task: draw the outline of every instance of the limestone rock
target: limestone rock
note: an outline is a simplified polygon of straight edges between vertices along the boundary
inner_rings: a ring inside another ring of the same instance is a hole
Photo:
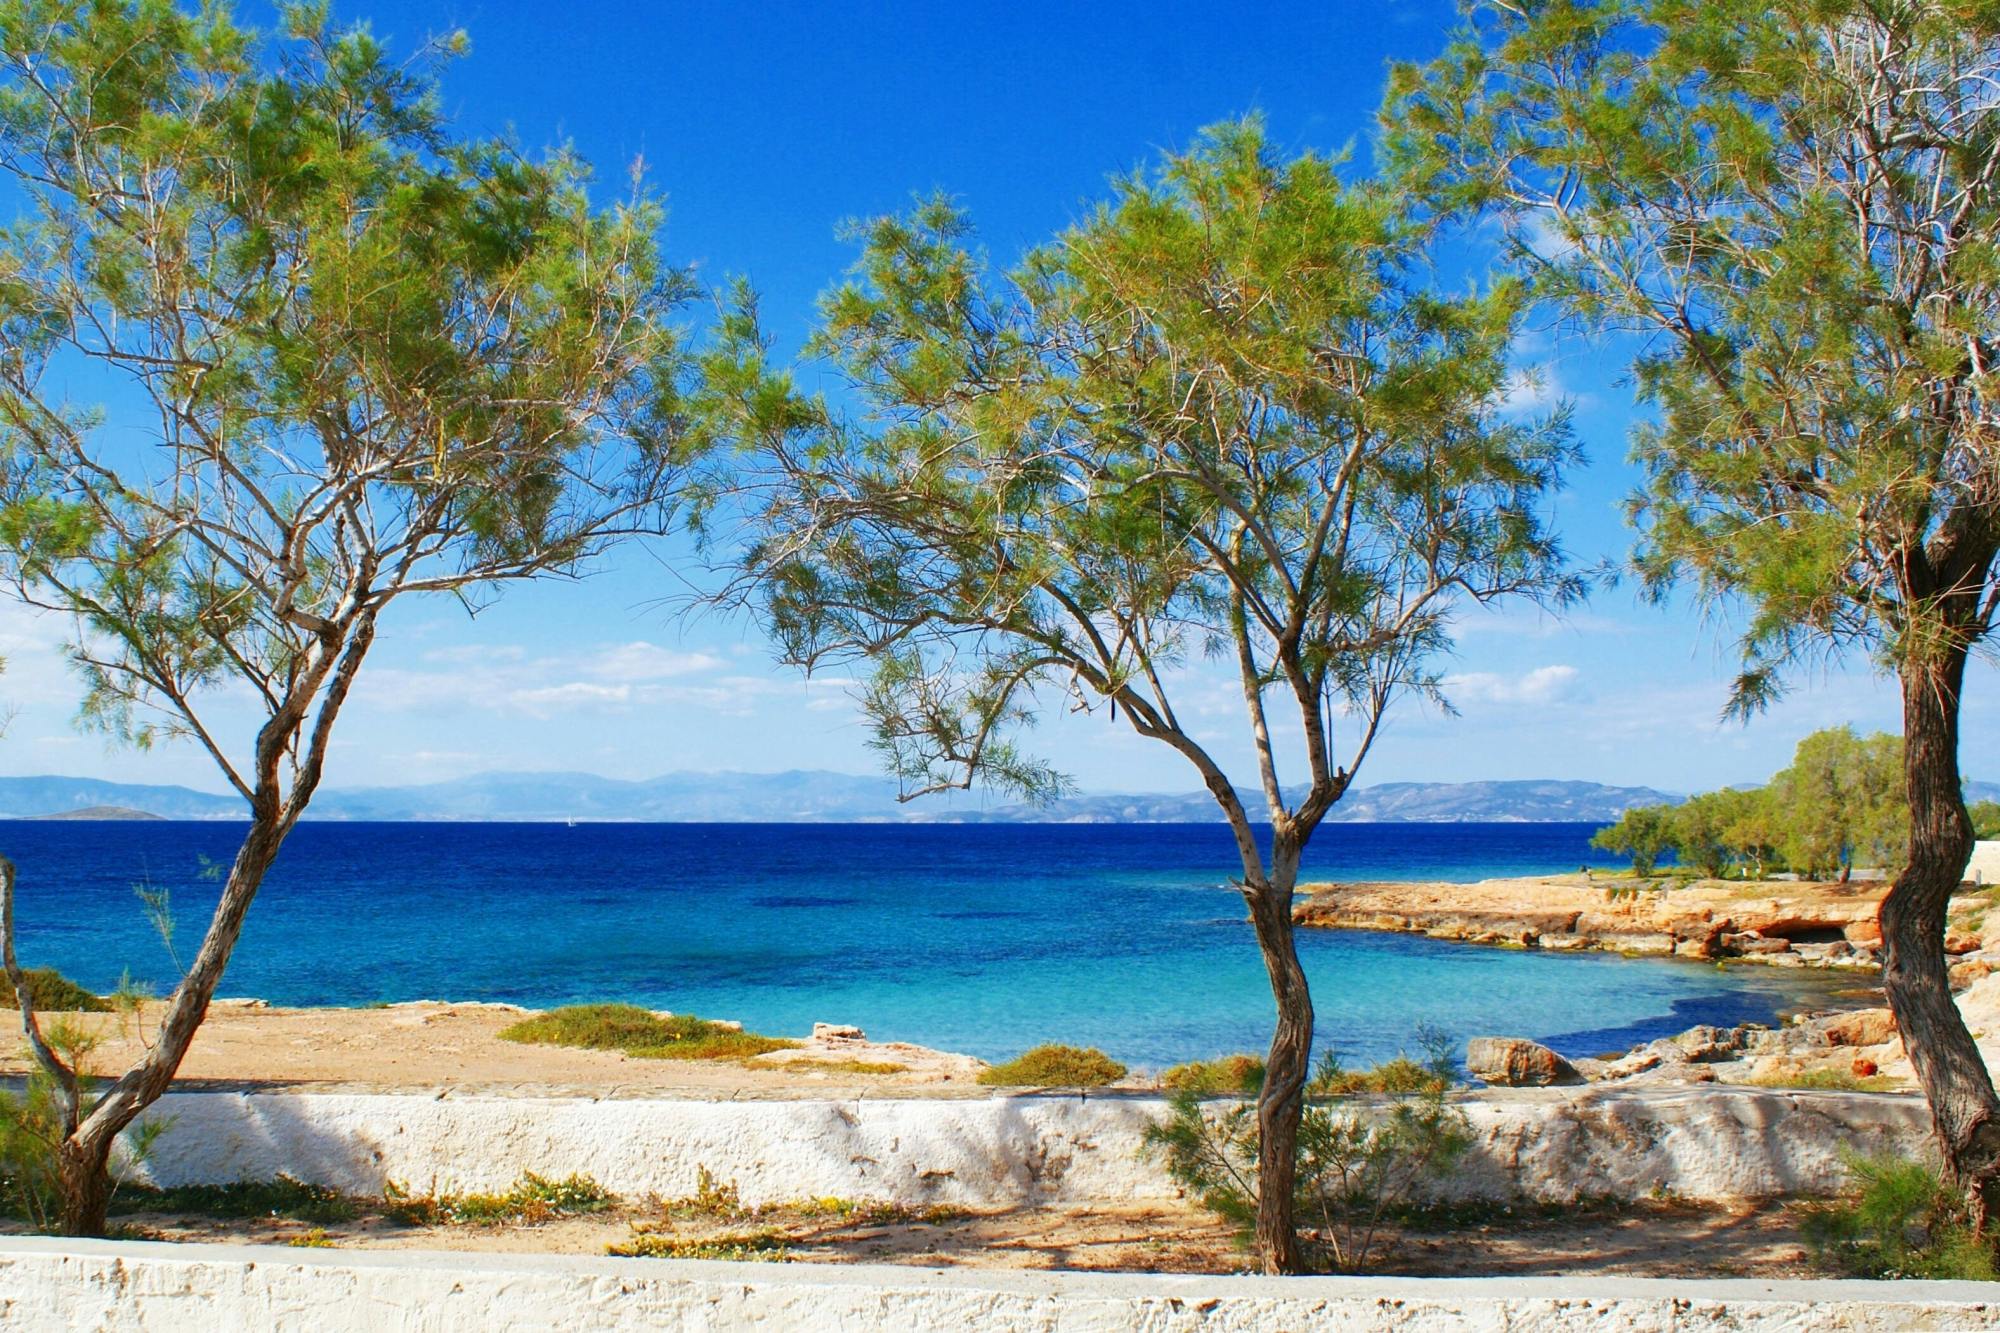
[[[1546,1047],[1526,1039],[1483,1037],[1469,1040],[1467,1050],[1467,1069],[1476,1077],[1490,1084],[1502,1086],[1542,1086],[1582,1082],[1581,1076],[1563,1057]]]
[[[1829,1045],[1858,1047],[1880,1045],[1896,1037],[1897,1029],[1893,1014],[1888,1008],[1874,1008],[1838,1014],[1818,1024]]]
[[[811,1034],[811,1040],[817,1043],[849,1041],[857,1042],[866,1040],[864,1031],[857,1026],[815,1022]]]

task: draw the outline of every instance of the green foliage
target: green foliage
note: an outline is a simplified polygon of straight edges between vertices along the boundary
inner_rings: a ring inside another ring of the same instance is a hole
[[[114,1214],[156,1213],[222,1219],[285,1218],[314,1223],[339,1223],[351,1220],[360,1212],[360,1201],[334,1188],[306,1183],[282,1174],[274,1180],[168,1187],[126,1186],[113,1201]]]
[[[416,1195],[392,1181],[385,1192],[384,1213],[394,1221],[413,1226],[491,1226],[507,1224],[538,1225],[563,1218],[605,1211],[617,1199],[588,1176],[575,1175],[559,1180],[550,1180],[528,1173],[503,1193],[485,1193]]]
[[[2000,839],[2000,802],[1985,800],[1971,804],[1968,808],[1968,814],[1972,822],[1975,838],[1981,840]]]
[[[1777,773],[1765,787],[1752,790],[1728,789],[1698,794],[1677,806],[1637,807],[1593,836],[1593,846],[1633,854],[1635,874],[1649,874],[1659,853],[1671,846],[1679,866],[1703,876],[1718,877],[1734,872],[1760,877],[1774,867],[1787,866],[1811,877],[1831,878],[1864,864],[1894,871],[1902,862],[1908,838],[1908,808],[1903,796],[1902,741],[1886,732],[1860,737],[1848,725],[1815,732],[1800,740],[1791,765]]]
[[[1448,1097],[1458,1078],[1451,1048],[1441,1035],[1427,1029],[1420,1035],[1426,1051],[1422,1060],[1400,1057],[1370,1071],[1346,1072],[1329,1051],[1308,1085],[1308,1104],[1300,1123],[1295,1209],[1303,1249],[1316,1263],[1346,1272],[1363,1271],[1375,1262],[1386,1228],[1418,1202],[1426,1187],[1450,1174],[1473,1144],[1470,1122]],[[1258,1133],[1255,1106],[1247,1101],[1217,1112],[1194,1090],[1174,1093],[1166,1120],[1147,1129],[1146,1149],[1162,1158],[1168,1173],[1206,1209],[1235,1226],[1246,1240],[1252,1232],[1257,1210]],[[1344,1100],[1362,1092],[1377,1094],[1364,1106],[1344,1105]]]
[[[1593,847],[1632,857],[1632,873],[1642,876],[1650,875],[1658,858],[1671,845],[1670,806],[1641,806],[1626,809],[1615,824],[1598,830],[1590,840]]]
[[[38,1231],[52,1230],[60,1214],[59,1155],[61,1145],[79,1121],[93,1110],[95,1079],[90,1059],[102,1040],[102,1034],[60,1014],[42,1026],[43,1037],[53,1054],[75,1077],[78,1096],[73,1115],[54,1076],[38,1062],[30,1071],[21,1093],[0,1090],[0,1212],[24,1219]],[[130,1126],[123,1135],[126,1166],[142,1163],[169,1122],[150,1118]],[[116,1204],[120,1173],[111,1172],[112,1203]]]
[[[1992,1248],[1971,1233],[1964,1194],[1943,1181],[1934,1165],[1895,1155],[1865,1157],[1849,1153],[1846,1159],[1854,1184],[1844,1199],[1801,1207],[1800,1230],[1816,1260],[1844,1275],[1869,1278],[1915,1278],[1993,1281],[1997,1275]]]
[[[1052,1043],[1035,1047],[1015,1058],[981,1071],[978,1083],[991,1086],[1097,1087],[1114,1083],[1128,1072],[1126,1066],[1112,1059],[1099,1050]]]
[[[632,1057],[686,1060],[742,1059],[800,1045],[796,1041],[766,1037],[688,1015],[661,1016],[627,1004],[594,1004],[564,1007],[536,1015],[505,1028],[498,1034],[502,1039],[531,1044],[547,1044],[620,1051]]]
[[[1748,606],[1734,706],[1753,709],[1779,691],[1785,671],[1854,644],[1953,693],[1966,654],[1991,626],[2000,482],[1979,463],[1992,414],[1989,333],[2000,320],[2000,179],[1991,168],[2000,112],[1985,90],[1993,67],[1992,17],[1981,6],[1929,3],[1872,6],[1811,0],[1583,0],[1573,3],[1480,4],[1441,60],[1394,71],[1384,157],[1415,192],[1471,209],[1498,208],[1523,271],[1547,295],[1597,327],[1639,333],[1633,373],[1647,411],[1633,431],[1633,454],[1648,478],[1631,511],[1644,530],[1637,566],[1655,591],[1684,578],[1706,596],[1739,596]]]
[[[37,1013],[74,1012],[111,1013],[116,1007],[112,1001],[87,990],[71,981],[52,968],[25,969],[31,1004]],[[18,998],[12,987],[0,979],[0,1008],[11,1010],[18,1009]]]
[[[1167,1069],[1160,1076],[1161,1086],[1169,1090],[1207,1096],[1221,1095],[1254,1096],[1263,1083],[1265,1064],[1262,1058],[1248,1054],[1238,1054],[1212,1060],[1187,1062]]]

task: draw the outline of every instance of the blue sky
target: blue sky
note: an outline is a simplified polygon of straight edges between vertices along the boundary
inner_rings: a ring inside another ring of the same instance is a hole
[[[529,147],[572,140],[614,192],[637,155],[671,203],[667,251],[708,279],[749,274],[777,336],[793,343],[807,330],[813,302],[853,257],[834,232],[842,219],[903,208],[915,193],[946,189],[966,203],[997,261],[1051,235],[1104,192],[1104,181],[1223,118],[1259,110],[1279,150],[1366,148],[1388,59],[1422,57],[1440,43],[1453,9],[1437,3],[1227,6],[1183,4],[543,4],[402,2],[339,8],[400,47],[463,26],[473,52],[446,71],[444,105],[466,132],[512,131]],[[750,626],[710,618],[676,622],[657,603],[678,588],[672,545],[617,553],[580,584],[517,589],[472,620],[449,602],[405,603],[392,615],[342,725],[327,782],[342,786],[434,780],[486,769],[579,769],[632,778],[674,769],[871,768],[844,685],[776,670]],[[1840,722],[1895,727],[1895,695],[1861,665],[1798,679],[1793,698],[1746,727],[1717,721],[1731,667],[1728,620],[1705,621],[1686,605],[1645,606],[1629,585],[1603,592],[1560,621],[1529,613],[1466,618],[1450,683],[1456,718],[1411,703],[1394,715],[1361,781],[1568,777],[1684,790],[1765,777],[1807,730]],[[14,720],[0,749],[0,772],[73,774],[220,787],[203,756],[172,745],[138,756],[69,727],[77,693],[56,655],[65,627],[0,607],[0,645]],[[1557,505],[1557,525],[1581,562],[1620,557],[1629,542],[1616,505],[1634,479],[1624,460],[1630,397],[1609,357],[1552,333],[1524,340],[1522,354],[1543,367],[1543,391],[1572,399],[1589,462]],[[1047,719],[1037,743],[1086,789],[1185,790],[1197,785],[1177,758],[1099,715]],[[1249,776],[1238,703],[1225,681],[1185,681],[1206,736],[1236,772]],[[1981,757],[1999,735],[1990,667],[1975,668],[1964,731],[1970,775],[2000,777]],[[230,723],[239,745],[255,723],[245,715]]]

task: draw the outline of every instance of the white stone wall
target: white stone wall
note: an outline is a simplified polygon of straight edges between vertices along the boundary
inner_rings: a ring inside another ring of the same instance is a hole
[[[1837,1327],[1855,1333],[2000,1327],[1991,1284],[1533,1279],[1256,1278],[940,1271],[873,1265],[790,1265],[421,1252],[357,1252],[8,1238],[0,1247],[0,1325],[13,1333],[266,1330],[450,1333],[511,1329],[851,1330],[1094,1333],[1140,1329],[1155,1333],[1235,1333],[1239,1330],[1509,1330],[1513,1333],[1632,1330],[1796,1333]]]
[[[361,1193],[378,1193],[389,1180],[424,1191],[502,1189],[528,1170],[549,1177],[583,1172],[619,1195],[677,1197],[693,1192],[700,1170],[736,1184],[747,1202],[829,1196],[984,1206],[1172,1198],[1176,1187],[1140,1150],[1144,1128],[1164,1110],[1160,1100],[1142,1097],[1017,1096],[970,1099],[728,1101],[445,1096],[189,1093],[168,1095],[153,1112],[170,1121],[141,1174],[162,1185],[270,1178],[280,1173]],[[1563,1199],[1664,1194],[1710,1200],[1831,1191],[1843,1181],[1839,1149],[1918,1151],[1928,1126],[1917,1098],[1710,1087],[1643,1090],[1560,1089],[1485,1093],[1464,1102],[1478,1143],[1445,1192],[1464,1197]]]

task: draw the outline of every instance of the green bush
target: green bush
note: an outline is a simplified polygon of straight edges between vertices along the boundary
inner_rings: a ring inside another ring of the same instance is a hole
[[[1802,1206],[1800,1230],[1815,1260],[1843,1274],[1868,1278],[1995,1280],[1996,1274],[1993,1251],[1971,1232],[1964,1195],[1943,1179],[1933,1165],[1894,1155],[1864,1157],[1850,1152],[1845,1158],[1853,1180],[1849,1194],[1838,1200]]]
[[[1456,1079],[1451,1047],[1439,1033],[1423,1030],[1424,1061],[1400,1057],[1365,1073],[1346,1072],[1329,1052],[1309,1082],[1298,1142],[1295,1216],[1307,1261],[1349,1273],[1372,1265],[1387,1226],[1410,1211],[1425,1185],[1450,1173],[1473,1143],[1469,1119],[1447,1099]],[[1253,1232],[1257,1206],[1258,1130],[1254,1103],[1246,1100],[1216,1115],[1191,1089],[1174,1094],[1167,1119],[1146,1131],[1147,1149],[1163,1157],[1168,1174],[1209,1211],[1233,1225],[1246,1243]],[[1341,1101],[1360,1091],[1388,1096],[1387,1106],[1343,1107]]]
[[[1046,1044],[1033,1048],[1012,1060],[991,1067],[979,1074],[978,1083],[991,1086],[1095,1087],[1110,1084],[1125,1076],[1128,1068],[1095,1048],[1081,1048],[1060,1044]]]
[[[798,1042],[750,1033],[688,1015],[663,1016],[628,1004],[593,1004],[564,1007],[538,1014],[507,1027],[498,1034],[502,1039],[529,1044],[550,1044],[591,1049],[618,1050],[631,1057],[691,1060],[740,1059],[799,1046]]]
[[[111,1012],[115,1007],[110,1000],[87,990],[73,982],[51,967],[25,970],[31,1002],[37,1012]],[[12,986],[0,976],[0,1008],[18,1010],[18,998]]]
[[[1264,1060],[1251,1054],[1237,1054],[1212,1060],[1187,1062],[1167,1069],[1160,1077],[1160,1084],[1168,1090],[1209,1096],[1222,1095],[1254,1095],[1261,1086],[1265,1071]]]

